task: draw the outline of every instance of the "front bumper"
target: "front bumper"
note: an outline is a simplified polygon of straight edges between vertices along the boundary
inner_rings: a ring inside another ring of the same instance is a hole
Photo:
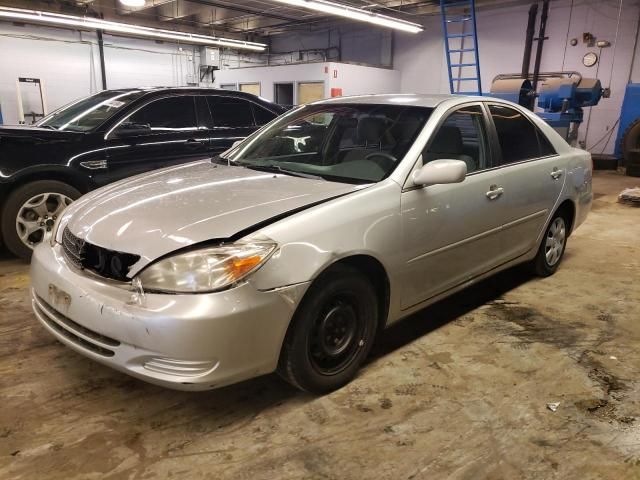
[[[58,245],[53,248],[44,244],[35,249],[31,263],[32,301],[34,313],[46,329],[60,341],[79,353],[118,370],[152,383],[180,390],[204,390],[218,387],[274,371],[277,365],[282,343],[294,311],[307,288],[307,283],[260,292],[249,281],[229,290],[214,293],[182,295],[145,294],[140,301],[132,297],[133,292],[122,286],[80,272],[67,264]]]

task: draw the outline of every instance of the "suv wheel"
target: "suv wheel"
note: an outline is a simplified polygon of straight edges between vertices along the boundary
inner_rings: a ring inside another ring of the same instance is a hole
[[[7,198],[2,214],[2,233],[4,241],[7,247],[13,254],[26,260],[30,259],[33,249],[42,242],[49,240],[54,223],[59,216],[70,203],[81,195],[80,191],[60,181],[46,180],[44,181],[37,181],[23,185],[14,190]]]

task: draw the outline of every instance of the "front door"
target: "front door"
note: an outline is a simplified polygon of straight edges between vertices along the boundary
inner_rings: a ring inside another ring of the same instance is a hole
[[[109,134],[107,140],[107,169],[101,174],[100,183],[104,184],[143,172],[207,157],[208,135],[197,127],[194,100],[194,96],[171,96],[152,101],[134,112]]]
[[[403,274],[402,308],[407,309],[497,266],[501,245],[501,228],[504,218],[504,201],[496,184],[499,172],[492,168],[491,152],[487,135],[487,123],[482,107],[478,104],[471,104],[457,109],[449,114],[437,130],[422,155],[422,163],[440,159],[463,160],[467,165],[467,176],[462,183],[438,185],[404,189],[401,200],[401,210],[403,230],[403,252],[405,256],[405,266]]]

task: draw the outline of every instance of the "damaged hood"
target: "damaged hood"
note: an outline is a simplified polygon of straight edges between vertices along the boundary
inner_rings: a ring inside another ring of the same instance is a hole
[[[90,243],[108,249],[140,255],[142,261],[137,264],[138,268],[159,257],[188,246],[211,239],[226,239],[254,226],[315,203],[324,201],[362,188],[362,186],[262,172],[238,166],[222,166],[205,160],[158,171],[132,178],[95,191],[76,202],[68,210],[66,225],[72,233]]]

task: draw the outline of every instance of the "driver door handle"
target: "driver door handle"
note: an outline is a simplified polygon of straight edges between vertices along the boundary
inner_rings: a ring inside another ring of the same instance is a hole
[[[486,192],[486,197],[490,200],[494,200],[500,197],[504,192],[504,188],[501,186],[495,185],[491,185],[489,190],[490,191]]]

